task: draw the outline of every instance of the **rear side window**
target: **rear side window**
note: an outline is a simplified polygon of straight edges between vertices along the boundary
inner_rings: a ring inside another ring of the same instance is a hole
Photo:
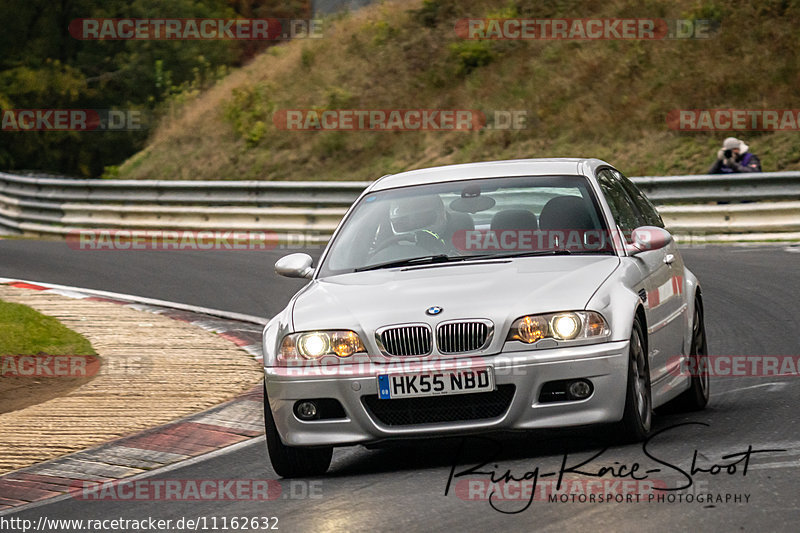
[[[647,225],[664,228],[665,224],[655,207],[645,195],[626,177],[617,171],[613,171],[612,173],[627,192]]]
[[[620,228],[625,236],[626,241],[630,244],[632,242],[631,237],[631,232],[636,228],[640,226],[645,225],[644,218],[640,215],[633,202],[623,187],[620,181],[614,177],[610,170],[606,169],[600,171],[597,175],[598,182],[611,210],[616,223]]]

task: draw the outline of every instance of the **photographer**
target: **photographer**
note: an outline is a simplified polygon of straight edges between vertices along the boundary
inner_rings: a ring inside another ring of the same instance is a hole
[[[748,146],[742,141],[733,137],[729,137],[724,140],[722,149],[718,151],[716,160],[707,173],[711,174],[753,172],[761,172],[761,164],[759,158],[754,154],[748,151]]]

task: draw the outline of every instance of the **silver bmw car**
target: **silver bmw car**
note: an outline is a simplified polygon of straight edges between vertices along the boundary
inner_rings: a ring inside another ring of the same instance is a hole
[[[645,439],[651,431],[653,409],[668,403],[684,409],[703,409],[709,398],[708,376],[684,370],[701,368],[707,353],[700,282],[690,273],[656,209],[629,179],[599,159],[533,159],[446,166],[385,176],[371,184],[348,210],[317,264],[307,254],[286,255],[275,264],[277,274],[310,280],[264,329],[265,421],[268,452],[276,473],[285,477],[317,475],[329,469],[333,446],[372,445],[399,439],[602,424],[616,426],[616,433],[627,442]]]

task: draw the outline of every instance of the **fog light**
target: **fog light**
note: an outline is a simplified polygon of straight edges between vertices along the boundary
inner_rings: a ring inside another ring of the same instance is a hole
[[[316,418],[318,413],[317,408],[314,402],[308,401],[302,401],[297,403],[295,407],[295,411],[298,417],[303,420],[311,420]]]
[[[591,395],[593,389],[591,383],[586,380],[576,380],[569,383],[568,388],[568,392],[570,399],[581,400],[587,398]]]

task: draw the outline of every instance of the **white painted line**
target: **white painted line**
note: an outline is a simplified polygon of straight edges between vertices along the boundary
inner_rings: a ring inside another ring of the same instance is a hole
[[[748,466],[748,470],[776,469],[779,468],[796,468],[800,467],[800,458],[793,461],[779,462],[760,464],[752,464]]]
[[[769,382],[771,383],[766,383],[744,387],[725,391],[717,393],[713,393],[712,396],[718,396],[726,394],[765,387],[769,387],[768,392],[774,392],[779,391],[787,387],[787,382]]]
[[[74,299],[83,299],[91,297],[87,294],[69,290],[51,289],[47,292],[52,292],[52,293],[60,295]]]
[[[732,247],[730,251],[732,253],[748,253],[764,251],[774,251],[778,249],[779,245],[770,246],[770,245],[763,243],[740,243]]]
[[[132,302],[165,307],[240,321],[264,325],[268,324],[268,319],[251,315],[225,311],[187,304],[107,291],[68,286],[43,282],[0,277],[0,283],[21,282],[63,291],[69,291],[103,297],[124,300]]]

